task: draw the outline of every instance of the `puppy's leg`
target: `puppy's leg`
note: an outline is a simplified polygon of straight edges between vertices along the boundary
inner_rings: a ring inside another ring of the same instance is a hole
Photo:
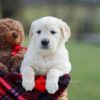
[[[54,94],[59,88],[58,85],[59,77],[63,75],[63,74],[64,73],[59,70],[55,69],[51,69],[47,74],[46,84],[46,88],[47,90],[50,94]]]
[[[22,85],[28,92],[28,90],[31,91],[35,86],[35,80],[34,82],[35,73],[34,69],[32,67],[33,63],[32,65],[33,60],[32,51],[30,51],[31,49],[30,47],[29,49],[26,53],[23,61],[21,66],[20,71],[22,75]]]
[[[22,81],[22,85],[25,89],[27,91],[31,91],[35,86],[34,78],[35,74],[32,68],[33,67],[26,66],[28,67],[21,67]]]

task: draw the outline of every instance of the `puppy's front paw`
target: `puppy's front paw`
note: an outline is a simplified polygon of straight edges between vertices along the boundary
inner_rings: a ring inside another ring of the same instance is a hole
[[[23,80],[22,83],[23,88],[27,91],[32,91],[32,90],[35,86],[35,82],[31,80]]]
[[[58,89],[59,88],[58,85],[57,81],[53,80],[49,81],[51,80],[47,80],[46,83],[46,88],[47,90],[50,94],[54,94]]]

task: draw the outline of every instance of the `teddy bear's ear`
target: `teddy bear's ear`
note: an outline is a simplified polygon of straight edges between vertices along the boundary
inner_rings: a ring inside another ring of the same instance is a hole
[[[71,34],[70,27],[66,24],[68,23],[62,22],[61,26],[61,30],[66,41],[68,41],[69,37],[70,39]]]
[[[3,35],[7,33],[8,31],[9,33],[9,30],[7,26],[6,25],[2,25],[1,23],[0,28],[0,35]]]

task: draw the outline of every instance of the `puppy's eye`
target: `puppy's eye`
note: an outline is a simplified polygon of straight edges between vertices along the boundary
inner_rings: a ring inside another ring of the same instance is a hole
[[[52,30],[51,29],[51,34],[56,34],[56,32]]]
[[[38,29],[37,34],[41,34],[41,30],[39,30]]]

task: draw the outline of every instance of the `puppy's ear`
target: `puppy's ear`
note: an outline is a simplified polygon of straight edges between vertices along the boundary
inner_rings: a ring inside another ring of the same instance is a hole
[[[68,41],[69,37],[70,39],[71,34],[70,27],[64,22],[62,22],[61,26],[61,30],[66,41]]]
[[[29,32],[29,36],[30,40],[33,34],[32,31],[33,30],[33,26],[32,24]]]

